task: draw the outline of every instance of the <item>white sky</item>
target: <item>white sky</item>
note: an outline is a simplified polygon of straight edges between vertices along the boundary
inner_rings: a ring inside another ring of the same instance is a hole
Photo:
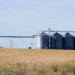
[[[37,34],[38,31],[41,30],[47,30],[50,25],[51,30],[59,30],[63,31],[66,30],[71,31],[75,31],[75,0],[0,0],[0,35],[25,35],[23,36],[32,35],[30,36]],[[33,39],[12,39],[14,43],[14,47],[20,47],[25,48],[27,44],[27,47],[32,45],[29,43],[33,42]],[[1,41],[0,45],[4,46],[9,47],[9,39],[6,39],[0,38],[0,43]],[[35,38],[34,42],[34,46],[36,49],[36,41],[37,41]]]

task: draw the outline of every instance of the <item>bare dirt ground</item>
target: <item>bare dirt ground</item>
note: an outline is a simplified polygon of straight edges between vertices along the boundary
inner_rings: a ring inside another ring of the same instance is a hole
[[[47,63],[45,64],[50,63],[59,63],[71,61],[75,61],[75,51],[73,50],[39,50],[33,49],[35,50],[29,49],[31,50],[27,49],[9,49],[1,48],[0,51],[0,63],[15,63],[19,62],[22,63],[39,63],[37,64],[43,63]]]

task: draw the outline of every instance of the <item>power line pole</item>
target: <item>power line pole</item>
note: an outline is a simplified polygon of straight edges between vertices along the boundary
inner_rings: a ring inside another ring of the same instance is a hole
[[[12,49],[13,47],[13,40],[12,42]]]
[[[11,36],[10,38],[10,49],[11,47]]]

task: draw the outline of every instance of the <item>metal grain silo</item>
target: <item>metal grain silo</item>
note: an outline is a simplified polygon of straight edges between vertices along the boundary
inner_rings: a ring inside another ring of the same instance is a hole
[[[68,49],[73,50],[74,48],[74,36],[70,35],[72,34],[66,33],[66,35],[64,37],[64,49]]]
[[[63,36],[58,33],[56,33],[54,34],[55,38],[55,49],[63,49]]]
[[[55,49],[55,37],[56,36],[52,35],[50,37],[50,49]]]
[[[63,49],[63,36],[58,33],[53,34],[50,38],[50,48],[53,49]]]
[[[37,36],[38,42],[37,40],[38,44],[38,49],[49,49],[49,35],[47,35],[47,34],[43,32]]]

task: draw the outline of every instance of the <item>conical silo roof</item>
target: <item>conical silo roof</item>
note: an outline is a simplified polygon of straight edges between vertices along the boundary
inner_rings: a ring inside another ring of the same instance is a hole
[[[67,32],[65,35],[65,37],[72,36],[73,37],[73,35],[71,35],[71,34]]]
[[[38,35],[42,36],[49,36],[49,35],[43,32]]]
[[[61,37],[63,36],[58,33],[54,33],[56,34],[52,34],[56,37],[61,36]]]

